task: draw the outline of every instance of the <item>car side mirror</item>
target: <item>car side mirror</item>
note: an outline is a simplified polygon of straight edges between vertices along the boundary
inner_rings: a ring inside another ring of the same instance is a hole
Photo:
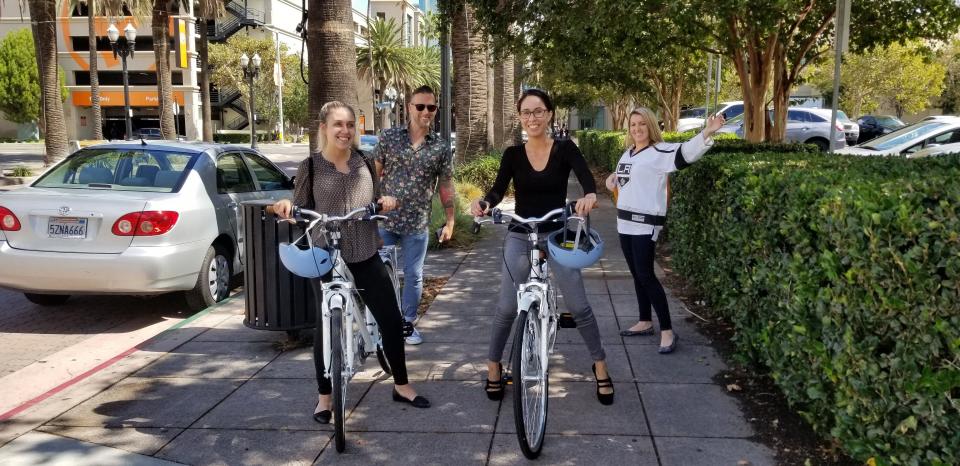
[[[296,174],[285,181],[284,186],[284,188],[289,189],[294,189],[295,185]]]

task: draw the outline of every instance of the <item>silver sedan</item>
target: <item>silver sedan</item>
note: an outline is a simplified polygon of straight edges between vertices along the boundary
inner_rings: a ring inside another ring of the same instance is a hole
[[[28,300],[41,305],[63,304],[72,294],[123,294],[144,295],[183,291],[191,309],[201,309],[228,297],[232,277],[240,272],[245,261],[241,201],[289,198],[292,182],[279,168],[257,152],[246,147],[205,144],[138,141],[97,145],[78,151],[56,165],[29,186],[0,194],[0,286],[24,292]]]

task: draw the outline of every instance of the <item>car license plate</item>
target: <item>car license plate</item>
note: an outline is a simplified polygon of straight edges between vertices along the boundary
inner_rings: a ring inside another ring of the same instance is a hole
[[[62,217],[51,217],[48,224],[48,238],[71,239],[84,239],[87,235],[87,224],[88,219],[84,218]]]

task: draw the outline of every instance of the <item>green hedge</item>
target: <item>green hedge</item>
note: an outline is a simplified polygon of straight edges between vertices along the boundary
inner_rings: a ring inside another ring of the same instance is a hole
[[[960,155],[918,160],[758,152],[749,154],[710,155],[674,177],[669,224],[675,268],[704,292],[713,307],[736,326],[736,343],[742,355],[766,366],[791,403],[820,433],[837,439],[850,455],[862,461],[874,458],[878,464],[960,464],[960,182]]]
[[[625,131],[615,131],[586,130],[577,132],[578,144],[586,159],[592,165],[613,171],[617,162],[625,150]],[[715,142],[709,153],[745,153],[768,152],[809,153],[819,152],[815,145],[794,143],[771,143],[753,144],[738,138],[731,133],[714,135]],[[684,142],[696,135],[698,131],[690,131],[681,133],[663,133],[665,142]]]

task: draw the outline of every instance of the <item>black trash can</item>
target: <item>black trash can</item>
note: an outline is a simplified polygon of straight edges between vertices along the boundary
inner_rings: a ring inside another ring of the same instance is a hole
[[[303,234],[304,227],[286,222],[277,223],[274,215],[266,213],[265,208],[274,202],[269,200],[242,202],[245,242],[245,253],[244,274],[246,298],[244,325],[250,328],[291,332],[315,327],[314,294],[308,279],[294,275],[285,268],[279,259],[278,246],[280,242],[292,242]]]

